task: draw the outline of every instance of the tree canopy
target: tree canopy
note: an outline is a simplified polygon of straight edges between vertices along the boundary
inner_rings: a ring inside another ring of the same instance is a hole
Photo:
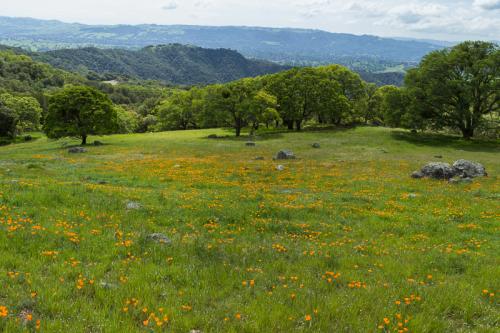
[[[50,97],[48,111],[44,127],[45,132],[49,138],[73,137],[81,137],[83,146],[85,144],[89,135],[100,135],[113,133],[117,128],[117,118],[116,111],[113,107],[112,103],[108,96],[94,88],[82,86],[69,86],[62,90],[57,92]]]
[[[485,115],[500,112],[500,49],[498,45],[489,42],[469,41],[460,44],[450,49],[432,52],[424,58],[419,67],[410,70],[406,78],[406,86],[412,99],[414,112],[416,112],[429,122],[430,126],[437,129],[445,127],[454,128],[460,130],[464,138],[470,138],[474,136],[474,132],[482,124]]]

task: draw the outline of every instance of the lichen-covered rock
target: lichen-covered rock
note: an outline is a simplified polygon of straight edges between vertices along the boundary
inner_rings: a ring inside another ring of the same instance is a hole
[[[296,158],[293,152],[288,150],[282,150],[278,152],[275,158],[277,160],[283,160],[294,159]]]
[[[421,173],[426,177],[432,178],[435,179],[449,179],[454,177],[456,173],[455,169],[449,164],[448,163],[438,162],[433,162],[428,164],[422,168]]]
[[[127,202],[126,206],[127,210],[137,210],[141,208],[142,207],[140,203],[138,202],[130,201],[128,202]]]
[[[462,159],[457,161],[452,165],[456,175],[462,178],[471,178],[487,176],[487,173],[484,166],[482,164],[475,162]]]
[[[148,235],[147,238],[150,241],[161,244],[166,245],[168,245],[172,243],[171,239],[166,236],[166,235],[159,233],[155,233]]]
[[[312,146],[313,148],[317,149],[321,148],[321,145],[318,143],[313,143]]]
[[[68,153],[75,154],[81,153],[85,153],[87,150],[85,148],[81,147],[71,147],[73,148],[68,149]]]

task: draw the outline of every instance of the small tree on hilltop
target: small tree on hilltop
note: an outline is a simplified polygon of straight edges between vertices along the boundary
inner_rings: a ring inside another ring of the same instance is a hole
[[[117,115],[112,103],[108,96],[94,88],[82,86],[70,86],[58,92],[49,98],[48,113],[45,121],[44,130],[49,138],[74,137],[80,137],[82,140],[82,145],[86,145],[88,135],[100,135],[113,133],[117,126]]]

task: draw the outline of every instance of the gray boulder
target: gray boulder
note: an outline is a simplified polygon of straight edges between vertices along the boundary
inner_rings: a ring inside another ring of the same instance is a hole
[[[137,210],[141,208],[142,207],[140,203],[139,202],[129,201],[126,205],[127,210]]]
[[[265,158],[261,156],[258,156],[254,158],[254,160],[259,161],[265,160]]]
[[[428,164],[422,168],[421,173],[426,177],[432,178],[435,179],[449,179],[454,177],[456,173],[455,169],[449,164],[447,163],[437,162],[428,163]]]
[[[285,169],[286,168],[282,165],[278,165],[277,167],[276,165],[276,170],[279,171],[284,171]]]
[[[462,159],[457,161],[453,164],[453,168],[455,172],[456,176],[463,178],[471,178],[488,176],[484,166],[479,163]]]
[[[88,151],[85,148],[81,147],[73,147],[68,149],[68,153],[73,154],[84,153]]]
[[[165,245],[168,245],[172,243],[171,239],[166,236],[166,235],[159,233],[154,233],[147,236],[147,240],[157,243]]]
[[[251,141],[247,142],[246,141],[246,146],[251,147],[255,147],[256,145],[256,143]]]
[[[296,158],[293,152],[288,150],[282,150],[278,152],[275,158],[277,160],[285,160],[294,159]]]
[[[425,175],[420,171],[414,171],[411,175],[412,178],[416,179],[420,179],[425,177]]]
[[[318,143],[313,143],[312,146],[313,148],[317,149],[321,148],[321,145]]]

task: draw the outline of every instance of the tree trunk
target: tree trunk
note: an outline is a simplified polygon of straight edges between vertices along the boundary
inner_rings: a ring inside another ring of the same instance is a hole
[[[466,128],[462,128],[461,131],[464,139],[468,140],[472,138],[474,135],[474,128],[472,127],[464,127]]]
[[[81,145],[86,145],[87,143],[87,135],[82,135],[82,141]]]
[[[287,121],[287,124],[288,130],[293,130],[294,125],[293,121]]]
[[[296,129],[297,131],[301,131],[301,125],[302,121],[298,121],[300,120],[296,121]]]

